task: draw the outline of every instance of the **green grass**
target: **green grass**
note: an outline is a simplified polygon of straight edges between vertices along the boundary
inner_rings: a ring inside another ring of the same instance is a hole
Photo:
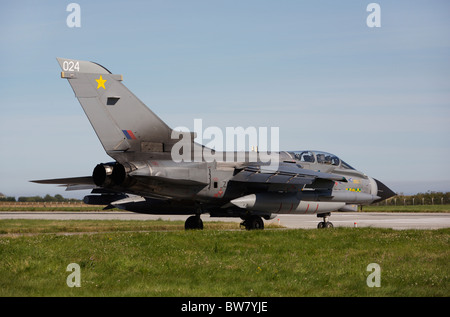
[[[50,233],[69,233],[110,232],[151,231],[161,231],[180,230],[184,229],[184,221],[157,220],[153,221],[119,220],[72,220],[68,221],[64,220],[32,220],[10,219],[0,220],[0,234],[27,234]],[[204,222],[205,229],[240,229],[239,223],[229,222]],[[268,226],[275,228],[277,225],[275,223]]]
[[[147,224],[144,232],[122,232],[111,228],[124,226],[134,230],[136,224],[118,221],[97,221],[96,230],[101,227],[108,228],[105,233],[72,235],[42,234],[37,232],[61,231],[61,228],[41,229],[55,225],[23,220],[7,223],[2,219],[2,230],[6,231],[22,222],[23,231],[35,232],[31,235],[12,236],[4,235],[0,237],[0,296],[445,296],[449,296],[450,255],[449,246],[450,229],[434,230],[410,230],[398,231],[387,229],[361,228],[338,228],[330,230],[303,230],[225,231],[207,227],[202,231],[185,231],[179,228],[173,228],[169,231],[155,231]],[[381,288],[369,288],[365,282],[369,274],[365,269],[369,263],[378,263],[381,267]],[[81,287],[68,288],[66,281],[69,274],[65,268],[71,263],[78,263],[81,268]],[[70,231],[72,221],[66,221],[66,230]],[[94,226],[84,224],[79,231],[86,231],[86,226]]]

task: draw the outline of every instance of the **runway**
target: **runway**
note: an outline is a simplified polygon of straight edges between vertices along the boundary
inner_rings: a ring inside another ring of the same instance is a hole
[[[431,229],[450,228],[450,213],[372,213],[350,212],[337,212],[330,215],[329,220],[333,223],[334,227],[370,227],[400,229]],[[155,220],[159,219],[168,220],[180,220],[184,221],[189,216],[175,215],[153,215],[125,212],[39,212],[29,211],[31,212],[0,212],[0,220],[5,219],[37,219],[60,220]],[[264,221],[266,225],[272,222],[277,223],[288,228],[295,228],[310,229],[317,228],[317,224],[322,220],[314,215],[283,215],[279,214],[272,220]],[[241,218],[212,218],[207,215],[201,215],[202,221],[216,221],[241,222]]]

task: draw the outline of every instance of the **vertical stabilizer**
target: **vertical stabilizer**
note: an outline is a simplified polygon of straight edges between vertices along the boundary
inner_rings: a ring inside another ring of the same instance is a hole
[[[62,70],[61,77],[68,80],[105,150],[109,154],[119,151],[136,152],[165,152],[170,151],[169,144],[173,143],[170,139],[172,130],[128,89],[122,84],[122,75],[113,74],[103,66],[92,62],[60,58],[56,58]]]

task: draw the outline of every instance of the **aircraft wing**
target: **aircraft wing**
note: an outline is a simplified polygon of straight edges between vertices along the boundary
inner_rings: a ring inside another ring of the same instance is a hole
[[[79,190],[92,189],[97,187],[94,182],[92,176],[86,176],[82,177],[62,178],[55,179],[37,180],[34,180],[30,181],[34,183],[45,184],[50,184],[59,185],[62,187],[67,187],[66,189],[67,191],[72,190]]]
[[[263,166],[256,166],[246,166],[237,171],[231,181],[240,182],[260,184],[296,185],[300,186],[307,185],[313,185],[319,183],[323,184],[328,183],[325,187],[328,187],[336,181],[347,182],[347,180],[342,176],[305,169],[296,166],[288,165],[280,165],[277,170],[268,169]]]
[[[37,180],[32,180],[33,183],[58,185],[61,187],[66,187],[66,191],[77,190],[84,190],[88,189],[101,188],[95,184],[92,176],[86,176],[82,177],[62,178],[55,179]],[[154,185],[156,183],[163,184],[167,186],[180,185],[191,186],[204,187],[208,183],[198,181],[179,178],[173,178],[154,176],[150,176],[135,174],[131,173],[132,177],[143,184],[150,184]],[[162,197],[151,193],[148,193],[147,197],[154,197],[159,199]]]

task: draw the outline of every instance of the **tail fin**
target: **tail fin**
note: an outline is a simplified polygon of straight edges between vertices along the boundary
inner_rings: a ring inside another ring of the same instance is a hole
[[[61,78],[67,78],[73,90],[103,146],[106,152],[110,155],[118,151],[123,152],[168,152],[169,148],[165,148],[165,144],[169,145],[172,131],[164,122],[149,109],[130,91],[122,83],[122,75],[115,75],[101,65],[91,62],[60,58],[56,58],[62,69]]]

